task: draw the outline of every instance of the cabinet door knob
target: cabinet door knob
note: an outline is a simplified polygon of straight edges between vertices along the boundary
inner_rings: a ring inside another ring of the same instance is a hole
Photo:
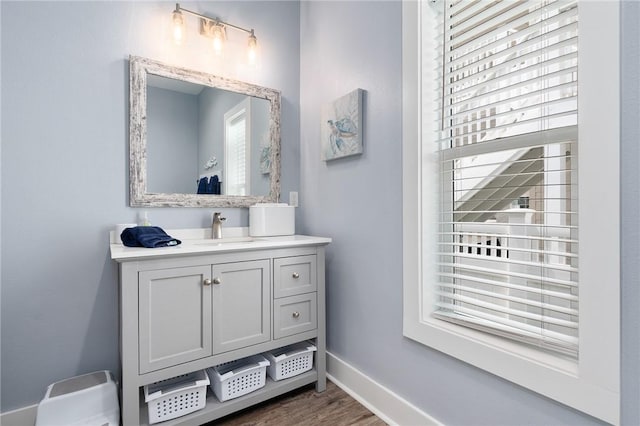
[[[208,278],[206,279],[204,279],[203,283],[206,287],[207,286],[212,284],[212,280]]]
[[[292,275],[292,276],[294,279],[298,279],[300,277],[299,273],[295,272]]]
[[[292,313],[292,317],[297,319],[298,317],[299,319],[300,313],[296,311]]]
[[[219,284],[221,283],[221,279],[219,277],[215,277],[213,280],[213,284]]]

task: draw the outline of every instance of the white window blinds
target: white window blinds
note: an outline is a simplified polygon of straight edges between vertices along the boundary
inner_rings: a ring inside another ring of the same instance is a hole
[[[248,179],[247,174],[248,170],[247,165],[248,158],[247,151],[248,146],[246,133],[247,123],[245,110],[244,109],[226,120],[226,157],[225,161],[226,167],[226,182],[225,186],[227,190],[226,194],[243,196],[248,194]]]
[[[577,64],[578,10],[576,1],[459,0],[441,2],[440,74],[438,82],[440,97],[438,150],[440,162],[440,211],[438,296],[435,317],[574,357],[578,356],[577,181]]]

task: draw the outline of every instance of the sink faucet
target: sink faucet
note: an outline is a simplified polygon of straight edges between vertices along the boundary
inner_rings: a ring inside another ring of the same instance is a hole
[[[222,237],[222,222],[226,220],[226,218],[225,217],[221,217],[221,213],[219,212],[215,212],[213,216],[212,227],[212,238],[215,239],[221,239]]]

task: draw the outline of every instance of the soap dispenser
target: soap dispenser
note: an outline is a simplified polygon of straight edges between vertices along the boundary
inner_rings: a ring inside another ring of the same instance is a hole
[[[139,221],[138,219],[139,226],[151,226],[151,223],[148,218],[148,213],[149,212],[145,211],[140,214],[139,215]]]

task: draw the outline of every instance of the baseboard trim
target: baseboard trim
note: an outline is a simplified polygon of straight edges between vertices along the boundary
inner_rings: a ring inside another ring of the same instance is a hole
[[[327,351],[327,376],[331,381],[389,425],[412,426],[422,425],[429,426],[443,426],[438,421],[398,395],[331,353]]]
[[[36,418],[38,404],[35,404],[30,406],[24,407],[16,410],[10,411],[4,413],[0,413],[0,425],[5,426],[34,426]]]

